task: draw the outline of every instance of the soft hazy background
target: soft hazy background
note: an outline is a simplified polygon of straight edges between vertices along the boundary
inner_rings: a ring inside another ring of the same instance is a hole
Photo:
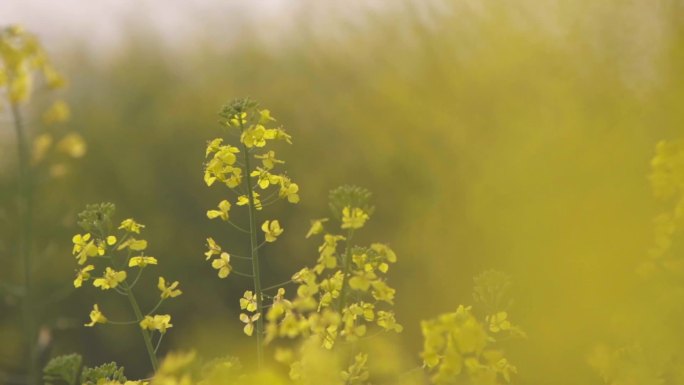
[[[63,94],[74,110],[70,127],[79,131],[89,144],[89,153],[65,179],[44,182],[37,213],[40,236],[34,248],[42,257],[37,273],[43,289],[61,300],[42,307],[44,324],[52,333],[53,353],[83,352],[91,364],[114,359],[125,365],[133,377],[145,375],[146,362],[138,331],[109,327],[82,329],[94,300],[115,310],[117,298],[108,303],[92,288],[69,293],[74,268],[70,239],[77,230],[74,216],[86,202],[115,201],[121,217],[133,216],[147,226],[147,237],[164,275],[181,281],[185,294],[166,308],[175,318],[163,349],[197,347],[206,356],[236,354],[250,361],[252,346],[241,333],[237,300],[247,282],[239,278],[219,281],[202,256],[205,237],[221,231],[204,215],[219,199],[218,191],[206,189],[202,181],[203,146],[217,133],[216,114],[222,104],[236,97],[250,96],[272,111],[296,139],[283,156],[303,192],[300,206],[277,206],[286,233],[267,253],[270,282],[279,282],[316,257],[316,242],[303,240],[310,219],[325,215],[327,191],[343,183],[361,184],[375,192],[377,211],[366,234],[391,244],[400,257],[391,282],[398,288],[397,313],[406,330],[396,342],[401,345],[407,369],[416,365],[421,341],[418,321],[471,302],[472,277],[484,269],[500,269],[513,275],[516,304],[510,313],[529,334],[529,339],[509,344],[510,360],[519,367],[518,384],[598,384],[602,381],[587,364],[587,356],[597,342],[611,340],[611,315],[642,289],[633,272],[651,243],[651,218],[657,210],[646,179],[655,142],[680,135],[684,119],[684,3],[677,0],[592,1],[585,0],[344,1],[91,1],[3,0],[0,4],[0,24],[18,23],[41,36],[57,67],[66,73],[72,86]],[[5,114],[0,119],[1,280],[20,283],[14,252],[14,138]],[[0,308],[0,371],[13,372],[20,366],[19,309],[9,293]]]

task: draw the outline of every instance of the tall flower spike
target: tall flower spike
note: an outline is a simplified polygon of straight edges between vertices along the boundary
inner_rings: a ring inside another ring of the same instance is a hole
[[[257,357],[260,366],[263,360],[263,346],[262,339],[264,335],[263,321],[259,315],[263,312],[260,259],[258,250],[266,243],[273,243],[284,232],[278,220],[269,220],[257,219],[257,214],[280,199],[293,204],[298,203],[300,187],[284,172],[278,170],[285,162],[276,157],[276,152],[270,147],[277,142],[291,143],[291,136],[281,127],[274,125],[275,119],[268,110],[259,108],[258,104],[248,99],[238,99],[224,106],[220,113],[220,123],[240,139],[234,148],[225,138],[216,138],[208,142],[205,154],[204,182],[209,186],[218,185],[217,181],[222,182],[238,196],[235,201],[222,201],[218,210],[209,210],[206,215],[211,219],[220,218],[227,222],[231,203],[237,206],[233,210],[243,208],[247,211],[248,222],[243,225],[230,222],[230,226],[249,235],[249,255],[238,260],[251,261],[251,273],[234,272],[238,275],[252,277],[253,281],[252,293],[253,298],[249,303],[249,310],[257,313],[252,316],[244,315],[240,317],[245,323],[245,333],[251,336],[256,328]],[[221,278],[226,278],[232,270],[229,254],[224,252],[212,239],[208,238],[209,250],[204,254]],[[261,228],[264,241],[261,245],[258,240],[261,236],[258,223],[262,223]],[[218,254],[220,258],[212,258]]]
[[[74,246],[72,252],[76,254],[80,265],[84,265],[89,258],[98,258],[98,264],[87,264],[78,271],[73,283],[75,287],[79,287],[94,275],[93,286],[105,290],[114,290],[121,295],[126,296],[135,316],[132,321],[109,322],[113,324],[139,324],[147,353],[153,370],[157,370],[156,350],[161,341],[161,335],[172,327],[170,315],[149,315],[161,306],[162,302],[182,294],[178,281],[168,282],[162,277],[158,277],[157,286],[160,292],[160,300],[151,310],[143,311],[132,289],[140,282],[146,267],[159,264],[157,258],[143,254],[149,243],[143,239],[136,238],[145,226],[130,218],[123,221],[118,226],[116,235],[111,233],[114,210],[114,204],[104,203],[87,206],[86,210],[79,214],[79,225],[88,232],[73,237]],[[107,319],[100,311],[97,304],[90,313],[91,322],[85,325],[91,327],[98,323],[108,323]],[[135,279],[129,280],[131,269],[135,269]],[[156,338],[156,345],[151,341]]]

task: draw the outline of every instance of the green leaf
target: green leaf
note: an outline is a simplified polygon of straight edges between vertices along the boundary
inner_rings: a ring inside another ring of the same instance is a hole
[[[82,385],[97,385],[99,380],[110,381],[115,381],[120,383],[124,383],[128,380],[124,375],[124,367],[118,367],[114,361],[110,363],[104,364],[93,368],[85,367],[82,372],[81,381]]]
[[[48,385],[55,384],[61,384],[76,385],[78,380],[82,364],[82,357],[78,354],[74,354],[58,356],[49,361],[43,370],[43,378]]]

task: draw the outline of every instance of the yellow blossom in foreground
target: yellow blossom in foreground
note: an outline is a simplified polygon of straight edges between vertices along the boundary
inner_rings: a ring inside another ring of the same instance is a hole
[[[33,164],[39,163],[45,156],[48,151],[52,145],[53,141],[52,135],[45,133],[36,137],[33,142],[32,156],[32,160]]]
[[[146,240],[139,240],[134,238],[130,238],[118,246],[117,250],[122,250],[126,248],[128,248],[133,251],[142,251],[146,249],[148,245]]]
[[[160,276],[158,280],[158,288],[161,292],[161,298],[163,299],[170,298],[174,298],[182,294],[182,290],[176,289],[180,283],[177,281],[175,281],[171,284],[167,286],[165,278]]]
[[[72,239],[73,244],[74,244],[72,252],[78,260],[78,264],[83,265],[86,261],[88,257],[93,257],[100,254],[100,250],[91,239],[91,233],[87,233],[83,235],[77,234]]]
[[[305,238],[307,238],[307,239],[313,235],[316,235],[321,233],[324,231],[324,227],[323,223],[327,222],[329,218],[321,218],[323,219],[312,220],[311,222],[311,226]]]
[[[206,260],[208,260],[214,255],[220,254],[222,250],[220,246],[212,239],[214,238],[207,238],[207,244],[208,250],[203,254],[206,256]]]
[[[287,199],[289,203],[295,204],[299,202],[300,198],[298,194],[299,190],[299,186],[295,183],[292,182],[289,178],[283,177],[280,184],[279,197]]]
[[[146,316],[140,323],[140,327],[144,330],[148,330],[152,331],[157,330],[161,333],[165,333],[167,329],[174,326],[170,323],[171,316],[167,314],[168,315],[162,315]]]
[[[275,152],[271,150],[264,154],[260,155],[253,156],[257,159],[261,159],[262,163],[266,170],[270,170],[274,168],[276,164],[284,164],[285,162],[281,160],[276,159],[275,156]]]
[[[262,210],[263,207],[260,199],[259,198],[259,193],[255,191],[254,190],[252,194],[254,203],[256,210]],[[246,195],[243,195],[239,196],[236,205],[241,206],[249,205],[249,199]]]
[[[148,265],[157,265],[158,263],[157,259],[153,257],[149,256],[138,256],[130,258],[128,266],[131,267],[140,267],[142,268],[147,266]]]
[[[205,153],[205,157],[207,157],[212,153],[217,152],[220,148],[223,142],[223,138],[215,138],[207,144],[206,152]]]
[[[261,228],[265,234],[265,242],[275,242],[278,236],[281,235],[284,230],[280,226],[278,220],[270,221],[268,220],[263,223]]]
[[[217,270],[218,270],[218,274],[219,278],[226,278],[229,274],[232,269],[230,262],[230,256],[227,252],[223,252],[218,259],[212,260],[212,267]]]
[[[136,221],[131,218],[123,220],[118,228],[118,229],[122,229],[128,232],[133,233],[140,234],[141,228],[142,230],[145,226],[136,222]]]
[[[275,129],[267,129],[263,126],[259,124],[255,126],[250,127],[244,131],[241,135],[240,140],[247,148],[258,147],[264,147],[267,140],[275,139],[277,133]]]
[[[58,142],[56,146],[57,150],[62,153],[72,158],[82,158],[86,154],[87,150],[87,146],[83,138],[79,134],[75,133],[69,133]]]
[[[97,323],[103,323],[103,324],[107,322],[107,318],[101,313],[97,304],[94,304],[93,309],[90,313],[90,316],[91,322],[84,325],[84,326],[88,327],[92,327]]]
[[[95,269],[94,265],[88,265],[81,268],[83,269],[78,270],[77,275],[73,283],[74,287],[78,288],[82,286],[83,281],[88,280],[91,276],[89,272]]]
[[[495,314],[486,318],[489,322],[489,330],[494,333],[511,329],[511,324],[508,319],[508,313],[504,311]]]
[[[343,209],[342,225],[341,228],[344,229],[358,229],[364,226],[365,222],[370,218],[361,208],[351,208],[348,206]]]
[[[249,176],[257,178],[257,185],[262,189],[267,189],[270,185],[279,183],[281,177],[270,173],[265,169],[260,168],[262,167],[257,167],[257,169],[251,172]]]
[[[254,327],[254,322],[257,321],[260,317],[260,313],[257,313],[251,316],[251,317],[246,314],[242,313],[241,313],[239,317],[242,322],[246,324],[243,329],[244,333],[249,336],[253,335]]]
[[[209,219],[220,218],[224,221],[227,221],[229,218],[229,211],[232,205],[226,200],[222,200],[218,205],[219,210],[208,210],[206,214]]]
[[[53,103],[43,114],[43,120],[45,124],[49,125],[55,123],[59,123],[64,122],[68,120],[70,116],[70,110],[68,105],[62,100],[58,100]]]
[[[94,287],[99,287],[103,290],[111,289],[117,287],[120,283],[126,279],[127,275],[126,271],[116,271],[111,268],[107,266],[103,277],[95,279],[93,283]]]
[[[251,291],[250,292],[249,290],[244,293],[242,298],[240,298],[240,308],[252,312],[256,311],[257,307],[257,298],[255,294]]]

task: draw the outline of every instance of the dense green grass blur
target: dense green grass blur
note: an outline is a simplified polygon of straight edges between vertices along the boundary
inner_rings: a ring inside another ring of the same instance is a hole
[[[250,96],[271,110],[294,137],[294,145],[284,150],[289,172],[300,184],[302,201],[298,206],[276,206],[285,231],[277,246],[266,250],[267,282],[278,283],[316,258],[317,242],[303,240],[311,218],[325,216],[327,191],[344,182],[364,186],[375,192],[376,212],[366,233],[390,243],[400,257],[392,281],[397,290],[397,314],[406,331],[393,342],[402,347],[397,357],[408,369],[419,363],[420,320],[471,302],[472,277],[487,268],[505,271],[513,276],[515,305],[510,312],[530,337],[508,345],[509,359],[519,367],[518,384],[577,384],[602,383],[586,362],[594,344],[612,339],[612,316],[643,289],[634,271],[651,243],[651,218],[657,211],[646,179],[655,142],[682,135],[684,86],[684,5],[678,0],[606,2],[475,1],[393,5],[350,18],[310,2],[317,12],[293,12],[295,29],[279,39],[263,38],[265,25],[245,23],[233,37],[199,36],[189,44],[170,48],[142,26],[135,25],[125,46],[96,60],[76,45],[54,57],[72,82],[66,96],[72,107],[71,126],[87,140],[89,153],[63,180],[49,182],[39,194],[37,249],[45,256],[36,272],[45,292],[70,286],[74,271],[70,239],[77,230],[74,216],[86,203],[113,201],[121,218],[132,216],[146,224],[151,253],[160,260],[162,274],[180,280],[185,294],[167,308],[174,317],[174,329],[166,341],[165,349],[197,347],[204,356],[238,355],[248,362],[253,355],[253,344],[241,332],[237,301],[248,282],[238,277],[219,281],[203,257],[204,239],[218,229],[204,215],[221,198],[217,191],[207,189],[202,180],[203,147],[217,134],[217,110],[234,97]],[[93,364],[116,359],[135,375],[145,375],[145,353],[136,330],[80,327],[96,299],[103,304],[102,294],[89,289],[77,291],[43,309],[45,326],[51,330],[53,354],[79,351]],[[20,283],[19,266],[12,256],[13,144],[9,126],[2,120],[2,208],[1,279]],[[7,295],[0,314],[0,367],[10,371],[20,365],[20,338],[17,302]],[[248,240],[225,238],[223,243],[246,249]],[[119,298],[110,295],[112,310]]]

